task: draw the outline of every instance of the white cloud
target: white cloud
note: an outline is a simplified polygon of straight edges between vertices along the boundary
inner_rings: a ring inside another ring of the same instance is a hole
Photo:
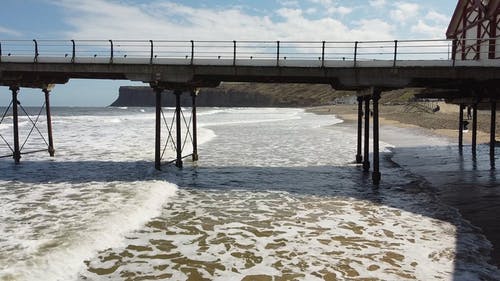
[[[380,8],[386,5],[386,0],[370,0],[369,3],[369,5],[373,7]]]
[[[319,11],[315,8],[311,7],[312,8],[309,8],[304,12],[309,15],[315,14]]]
[[[342,6],[336,6],[338,7],[333,7],[330,9],[329,10],[330,13],[337,13],[343,16],[350,14],[353,10],[353,9],[348,7]]]
[[[340,6],[336,4],[333,0],[309,0],[311,3],[320,5],[328,14],[339,14],[343,16],[350,14],[353,10],[353,8],[345,6]]]
[[[318,4],[328,7],[333,5],[333,1],[331,0],[310,0],[310,2],[317,4]]]
[[[446,25],[440,25],[432,24],[432,25],[427,23],[422,20],[418,20],[416,24],[411,27],[411,32],[415,33],[420,34],[424,37],[423,38],[441,39],[443,38],[446,31]]]
[[[426,38],[435,38],[433,39],[439,38],[443,38],[443,35],[445,32],[441,26],[430,25],[421,20],[419,20],[417,24],[413,26],[412,25],[411,31],[417,33],[421,34],[425,34]]]
[[[285,18],[289,18],[300,17],[302,16],[302,10],[298,9],[281,8],[283,9],[279,9],[277,12],[279,15]]]
[[[0,34],[5,34],[5,35],[18,37],[22,35],[22,33],[12,29],[1,26],[0,27]]]
[[[282,8],[277,11],[278,17],[251,15],[238,8],[196,8],[181,4],[170,2],[149,2],[145,4],[134,6],[123,2],[100,0],[89,0],[85,1],[71,0],[62,0],[58,2],[63,8],[66,16],[65,20],[73,29],[69,32],[65,33],[65,37],[81,39],[109,39],[200,40],[315,40],[340,41],[373,40],[383,38],[393,38],[390,26],[382,21],[360,21],[355,27],[350,27],[336,19],[327,17],[311,19],[304,17],[308,12],[293,8]],[[327,4],[332,1],[326,0],[314,0]],[[349,13],[349,9],[342,10],[338,13]]]
[[[298,7],[300,6],[298,1],[296,0],[280,0],[279,2],[282,6],[291,7]]]
[[[357,22],[357,28],[351,31],[354,38],[365,38],[359,40],[372,40],[376,41],[383,40],[393,40],[394,25],[380,19],[364,19]]]
[[[435,11],[432,10],[428,12],[425,17],[426,20],[432,21],[440,23],[449,23],[449,22],[451,19],[447,16],[443,14],[439,13]]]
[[[391,17],[393,20],[403,24],[413,19],[417,18],[419,14],[420,7],[419,5],[415,3],[405,2],[396,2],[393,6],[396,8],[390,12]]]
[[[424,38],[440,39],[444,37],[450,19],[446,16],[435,11],[431,10],[432,11],[428,11],[426,15],[418,20],[417,22],[413,24],[410,30],[413,34],[418,34]]]

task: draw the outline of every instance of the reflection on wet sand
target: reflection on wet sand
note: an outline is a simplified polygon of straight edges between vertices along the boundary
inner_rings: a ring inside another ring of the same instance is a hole
[[[88,272],[83,279],[99,280],[99,277],[122,278],[129,280],[158,280],[165,278],[188,280],[333,280],[341,279],[360,280],[424,280],[428,278],[447,280],[452,273],[455,254],[455,227],[450,223],[367,201],[347,198],[295,195],[284,192],[210,191],[182,190],[164,209],[161,216],[149,222],[144,229],[132,234],[126,241],[128,245],[120,249],[107,249],[99,253],[98,257],[87,262]],[[419,201],[419,194],[412,195]],[[429,260],[441,266],[434,266]]]

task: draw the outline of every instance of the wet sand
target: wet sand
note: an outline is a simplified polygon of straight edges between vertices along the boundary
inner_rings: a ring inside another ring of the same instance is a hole
[[[500,267],[500,218],[496,215],[500,213],[500,176],[497,170],[491,168],[489,154],[489,112],[478,112],[478,151],[475,159],[472,155],[470,145],[471,135],[470,131],[464,134],[465,148],[460,152],[456,144],[458,139],[457,125],[458,121],[458,107],[451,105],[440,105],[442,110],[439,114],[404,112],[404,106],[381,106],[380,118],[381,130],[381,140],[397,145],[391,160],[426,180],[432,187],[441,201],[457,209],[464,218],[481,229],[493,246],[493,250],[491,254],[491,263]],[[394,134],[389,133],[384,136],[384,131],[397,130],[398,128],[419,130],[430,137],[438,137],[446,139],[452,144],[426,150],[425,145],[429,146],[433,143],[424,144],[420,147],[405,145],[404,140],[390,139]],[[309,109],[309,111],[319,114],[334,114],[345,121],[347,126],[355,127],[357,116],[357,105],[336,105]],[[497,147],[496,166],[500,165],[499,153]],[[495,139],[499,140],[500,125],[497,123],[497,135]]]

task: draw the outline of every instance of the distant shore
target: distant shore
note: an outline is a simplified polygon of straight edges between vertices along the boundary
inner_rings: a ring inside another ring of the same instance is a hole
[[[497,202],[500,198],[500,187],[496,181],[498,170],[490,170],[488,156],[484,152],[478,156],[477,163],[466,157],[459,160],[463,162],[458,166],[466,167],[461,170],[457,170],[456,165],[457,153],[453,150],[442,155],[431,155],[427,154],[419,156],[426,158],[426,165],[414,167],[418,175],[425,177],[436,190],[438,195],[442,202],[458,209],[463,218],[482,229],[484,234],[493,245],[493,250],[491,254],[491,264],[500,266],[500,222],[495,215],[500,212],[500,206]],[[458,106],[439,103],[440,111],[435,113],[415,112],[408,111],[407,107],[403,105],[380,105],[380,121],[381,127],[388,126],[403,128],[418,128],[430,134],[447,138],[453,143],[458,143],[458,118],[459,110]],[[310,108],[306,109],[309,112],[319,114],[333,114],[356,127],[357,117],[357,105],[333,105]],[[490,111],[478,111],[478,144],[485,144],[490,142]],[[469,131],[464,133],[464,141],[466,145],[471,143],[472,120],[466,120],[470,122]],[[496,128],[496,141],[500,140],[500,127],[498,122]],[[405,155],[410,163],[415,155]],[[500,115],[497,113],[497,120],[500,120]],[[432,158],[438,157],[439,162]],[[451,170],[457,173],[447,173]],[[384,139],[383,132],[380,140]],[[497,167],[500,163],[497,159]]]
[[[458,130],[459,106],[443,103],[438,103],[440,109],[437,113],[420,112],[416,112],[412,109],[404,105],[380,105],[380,124],[407,128],[416,127],[420,127],[441,136],[450,138],[458,143]],[[357,105],[332,105],[328,106],[313,107],[306,109],[310,112],[318,114],[334,114],[346,121],[357,121]],[[478,111],[478,143],[489,143],[490,139],[490,111]],[[472,120],[467,120],[465,110],[464,115],[465,120],[469,122],[468,131],[464,133],[464,143],[471,143],[472,127]],[[496,128],[496,139],[500,141],[500,121],[497,121]],[[497,120],[500,120],[500,113],[497,113]]]

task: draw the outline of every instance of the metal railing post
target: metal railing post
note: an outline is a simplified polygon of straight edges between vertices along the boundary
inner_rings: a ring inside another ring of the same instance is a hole
[[[398,40],[394,40],[394,54],[393,67],[396,67],[397,54],[398,44]]]
[[[237,41],[233,40],[233,66],[236,66],[236,42]]]
[[[355,41],[354,54],[354,69],[357,65],[357,61],[358,47],[359,42],[357,41]]]
[[[0,41],[0,61],[1,63],[2,50],[2,46]]]
[[[35,51],[34,62],[37,63],[38,61],[39,52],[38,49],[38,44],[37,40],[33,39],[35,49],[34,53]]]
[[[76,51],[76,47],[75,40],[71,40],[72,44],[72,54],[71,63],[75,63]]]
[[[327,42],[323,41],[322,42],[322,60],[321,58],[322,62],[321,67],[324,68],[325,66],[325,43]]]
[[[189,41],[191,42],[191,59],[190,64],[193,65],[194,63],[194,40]]]
[[[153,64],[154,48],[154,45],[153,40],[149,40],[150,44],[150,64]]]
[[[110,64],[113,64],[114,50],[113,41],[111,40],[109,40],[110,44]]]
[[[278,67],[279,67],[279,63],[280,51],[280,41],[276,41],[277,43],[277,55],[276,60],[277,58],[276,65]]]

